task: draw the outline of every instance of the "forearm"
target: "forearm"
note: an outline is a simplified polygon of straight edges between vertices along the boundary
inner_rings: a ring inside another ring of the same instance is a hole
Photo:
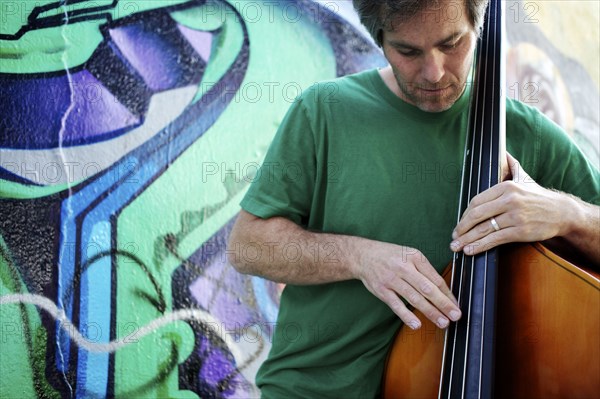
[[[522,168],[516,160],[507,153],[507,159],[511,172],[512,180],[504,181],[479,194],[472,199],[452,235],[451,249],[456,252],[464,250],[468,255],[474,255],[503,244],[514,242],[542,242],[554,251],[575,263],[600,268],[600,207],[585,202],[573,195],[539,186]]]
[[[256,275],[278,282],[297,285],[319,284],[354,279],[361,280],[369,291],[384,302],[406,323],[414,329],[419,328],[421,323],[402,301],[402,297],[440,327],[445,328],[450,320],[456,320],[461,316],[456,300],[442,278],[419,250],[390,243],[352,236],[311,232],[284,218],[261,219],[241,210],[231,234],[227,252],[230,263],[241,273]]]
[[[582,201],[578,198],[567,194],[562,193],[565,205],[561,209],[565,210],[563,214],[564,219],[563,224],[564,228],[558,236],[549,241],[550,246],[557,248],[560,252],[567,253],[571,253],[575,259],[590,262],[597,268],[600,267],[600,207]]]
[[[358,261],[359,247],[365,244],[368,240],[358,237],[307,231],[288,219],[278,217],[262,220],[242,211],[231,234],[227,251],[229,262],[241,273],[260,276],[276,282],[299,285],[308,284],[319,284],[356,278],[353,271]]]

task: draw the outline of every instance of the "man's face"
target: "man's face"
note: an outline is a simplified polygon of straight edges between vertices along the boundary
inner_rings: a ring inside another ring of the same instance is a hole
[[[439,3],[441,5],[424,9],[410,20],[400,23],[392,23],[391,30],[383,30],[383,51],[392,68],[398,87],[397,94],[405,101],[416,106],[422,110],[430,112],[440,112],[450,108],[463,92],[473,59],[473,53],[476,40],[475,30],[469,21],[463,1],[447,0]]]

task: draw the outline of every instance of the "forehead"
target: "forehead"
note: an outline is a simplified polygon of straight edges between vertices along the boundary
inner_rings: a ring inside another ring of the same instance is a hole
[[[460,32],[475,31],[470,20],[466,6],[464,1],[454,0],[443,0],[430,2],[420,10],[408,17],[398,12],[385,19],[383,33],[388,36],[400,36],[407,40],[411,36],[416,39],[435,36],[441,37]]]

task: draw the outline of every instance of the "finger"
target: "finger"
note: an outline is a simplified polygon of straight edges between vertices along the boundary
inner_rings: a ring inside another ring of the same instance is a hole
[[[500,181],[502,181],[509,180],[511,177],[511,173],[510,168],[508,164],[508,157],[511,155],[506,152],[506,157],[502,160],[501,169],[501,177]]]
[[[459,319],[461,314],[456,300],[449,289],[443,281],[442,290],[430,280],[422,276],[415,278],[408,277],[406,281],[409,285],[399,293],[408,300],[414,307],[418,309],[429,319],[441,328],[445,328],[448,324],[448,319],[455,321]]]
[[[519,161],[515,158],[508,152],[506,152],[506,156],[508,165],[512,173],[512,171],[516,168]]]
[[[417,270],[436,288],[445,296],[450,299],[455,306],[452,310],[459,310],[459,307],[457,299],[454,296],[451,290],[446,283],[444,279],[430,263],[417,263],[416,266]],[[421,289],[424,293],[429,294],[431,293],[431,288],[428,287],[427,281],[423,281]]]
[[[437,308],[431,303],[418,291],[413,287],[408,284],[404,284],[397,292],[411,305],[416,309],[423,313],[423,315],[433,322],[440,328],[446,328],[449,324],[449,319]]]
[[[471,243],[464,245],[463,252],[468,255],[475,255],[492,249],[500,245],[505,244],[509,242],[516,242],[515,235],[518,234],[518,229],[513,227],[509,227],[493,233]]]
[[[447,311],[459,310],[458,302],[443,278],[425,257],[419,252],[411,254],[411,259],[407,259],[414,268],[415,273],[406,273],[404,279],[416,289],[424,294],[429,299],[433,299],[435,295],[440,293],[451,301],[454,306]],[[444,308],[439,309],[446,310]],[[450,312],[444,312],[447,314]]]
[[[464,215],[455,228],[452,234],[452,238],[455,240],[473,230],[477,230],[477,226],[482,224],[485,228],[479,233],[486,234],[489,226],[484,223],[493,217],[497,217],[507,211],[505,201],[503,200],[497,200],[492,202],[486,202],[480,205],[470,205]]]
[[[380,299],[387,304],[394,313],[407,325],[414,330],[421,328],[421,323],[419,319],[412,313],[394,291],[388,290],[381,294]]]
[[[478,194],[472,198],[466,211],[465,210],[465,215],[472,209],[483,204],[491,202],[499,198],[503,195],[506,188],[505,184],[500,183],[500,184],[495,185],[484,191]]]
[[[521,166],[518,160],[508,153],[507,154],[507,160],[508,164],[511,174],[511,180],[515,182],[520,183],[527,181],[529,177],[528,175]]]
[[[459,235],[453,236],[453,240],[450,244],[450,249],[455,252],[459,252],[466,246],[472,244],[477,241],[496,232],[497,231],[492,222],[492,218],[487,218],[463,234]],[[505,217],[506,213],[498,216],[493,217],[498,227],[498,231],[511,226],[508,220],[508,217]]]

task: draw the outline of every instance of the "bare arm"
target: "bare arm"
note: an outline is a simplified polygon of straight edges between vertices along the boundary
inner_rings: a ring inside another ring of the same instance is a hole
[[[387,304],[406,324],[415,329],[420,327],[421,323],[399,297],[404,297],[410,304],[421,311],[442,329],[448,325],[448,319],[457,320],[460,316],[460,311],[450,290],[441,277],[422,254],[415,249],[354,236],[309,232],[287,219],[279,217],[262,219],[242,210],[235,224],[229,240],[228,255],[230,263],[241,273],[256,275],[278,282],[297,285],[326,283],[354,279],[360,279],[369,291]]]
[[[288,219],[281,217],[262,219],[242,210],[237,219],[229,239],[228,256],[230,263],[241,273],[260,276],[276,282],[299,285],[317,284],[348,280],[354,278],[350,267],[357,255],[353,241],[361,240],[356,237],[310,233]]]
[[[595,266],[597,270],[600,270],[600,207],[587,203],[576,197],[563,193],[557,193],[560,197],[560,209],[563,209],[562,220],[563,232],[558,234],[557,236],[545,242],[547,246],[561,254],[576,262],[583,262]]]
[[[595,266],[600,266],[600,207],[585,202],[569,194],[543,188],[533,181],[520,166],[516,160],[509,156],[508,161],[514,179],[503,182],[480,194],[473,199],[455,230],[451,247],[454,251],[464,250],[468,254],[476,254],[501,244],[512,242],[527,242],[544,241],[553,248],[562,249],[569,247]],[[496,232],[490,220],[493,216],[501,229]]]

